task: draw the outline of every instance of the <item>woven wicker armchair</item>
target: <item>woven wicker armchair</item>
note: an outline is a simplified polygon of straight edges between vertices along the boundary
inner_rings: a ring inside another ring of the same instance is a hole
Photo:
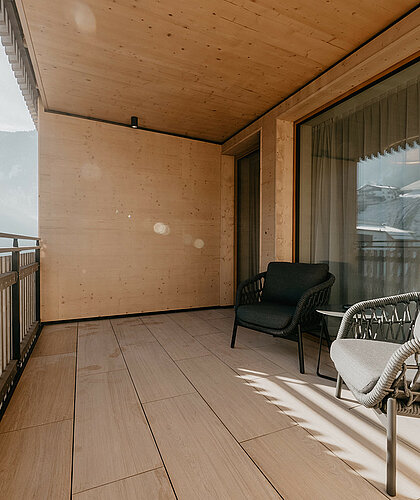
[[[276,337],[287,337],[298,341],[298,355],[300,372],[304,374],[304,360],[302,334],[302,327],[312,327],[320,325],[320,315],[315,311],[319,307],[328,303],[332,286],[336,278],[328,270],[328,264],[310,264],[279,262],[271,262],[266,272],[260,273],[252,278],[242,282],[238,287],[235,306],[235,318],[232,336],[231,347],[234,349],[238,325],[247,328],[270,334]]]
[[[336,395],[340,399],[343,380],[358,402],[367,407],[374,409],[387,429],[387,493],[393,497],[396,493],[396,415],[420,417],[420,292],[415,292],[361,302],[354,305],[344,315],[337,337],[331,348],[331,356],[339,375],[337,380]]]

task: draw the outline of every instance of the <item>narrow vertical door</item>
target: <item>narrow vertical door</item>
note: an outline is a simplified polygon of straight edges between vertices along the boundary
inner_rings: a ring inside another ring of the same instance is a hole
[[[260,217],[260,152],[258,150],[238,160],[237,165],[237,258],[237,283],[238,283],[253,276],[259,272]]]

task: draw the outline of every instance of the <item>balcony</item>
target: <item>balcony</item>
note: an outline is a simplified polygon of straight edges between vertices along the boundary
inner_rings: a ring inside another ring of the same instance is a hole
[[[143,0],[0,0],[0,65],[6,62],[30,122],[31,157],[22,163],[26,150],[2,121],[9,99],[0,93],[0,230],[8,230],[20,217],[39,221],[35,237],[0,232],[0,500],[135,500],[139,499],[220,500],[353,500],[386,498],[386,433],[373,411],[359,404],[345,386],[342,399],[336,399],[336,372],[327,347],[319,344],[321,317],[312,310],[306,315],[319,323],[303,330],[304,374],[299,371],[294,330],[286,340],[239,327],[236,348],[230,348],[236,291],[239,281],[265,270],[271,261],[326,263],[336,279],[333,297],[344,308],[361,298],[371,298],[398,287],[408,292],[418,288],[420,174],[419,71],[418,50],[420,10],[415,0],[364,2],[357,0],[322,2],[271,0],[157,1]],[[420,419],[400,416],[398,430],[397,500],[420,499]],[[409,306],[398,328],[410,336],[420,309]],[[374,313],[363,318],[376,327],[380,322]],[[358,180],[357,162],[366,162],[366,170]],[[335,318],[327,320],[331,331],[339,325]],[[22,164],[33,166],[32,179]],[[11,161],[5,151],[17,153]]]

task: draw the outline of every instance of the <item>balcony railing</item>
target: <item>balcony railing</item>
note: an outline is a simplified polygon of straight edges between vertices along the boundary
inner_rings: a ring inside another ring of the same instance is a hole
[[[0,233],[0,238],[11,239],[11,246],[0,247],[0,419],[3,413],[9,398],[16,384],[40,330],[40,253],[39,238],[5,233]],[[21,242],[29,243],[34,241],[34,246],[22,246]]]
[[[363,247],[359,248],[358,258],[359,268],[359,275],[363,280],[363,289],[365,297],[379,297],[388,293],[402,293],[412,291],[417,291],[419,286],[419,270],[420,242],[415,242],[408,246],[389,245],[381,247]]]

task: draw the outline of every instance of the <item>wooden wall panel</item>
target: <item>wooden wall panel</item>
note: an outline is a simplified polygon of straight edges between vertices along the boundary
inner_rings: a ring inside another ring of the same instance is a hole
[[[220,232],[221,236],[220,249],[220,305],[230,305],[234,303],[234,286],[235,264],[234,252],[235,242],[235,208],[234,204],[235,192],[234,178],[235,160],[233,156],[228,156],[222,155],[221,160],[221,225]]]
[[[171,309],[218,305],[220,300],[221,196],[221,161],[220,146],[207,143],[42,112],[40,116],[39,172],[40,176],[39,224],[42,243],[42,320],[46,321]],[[223,257],[226,262],[233,250],[225,238],[229,230],[225,227]],[[233,189],[224,187],[225,196],[233,196]],[[229,287],[229,278],[224,278],[225,285]]]
[[[275,122],[271,121],[263,121],[263,126],[261,130],[260,169],[260,181],[261,185],[260,196],[260,209],[261,213],[260,222],[261,233],[260,254],[260,271],[265,271],[269,262],[274,260],[275,244],[275,169],[276,147]]]
[[[294,194],[294,175],[293,166],[294,144],[294,126],[293,122],[282,120],[276,120],[276,153],[275,168],[276,172],[275,191],[275,198],[277,201],[275,205],[275,259],[281,261],[293,261],[293,240]]]

